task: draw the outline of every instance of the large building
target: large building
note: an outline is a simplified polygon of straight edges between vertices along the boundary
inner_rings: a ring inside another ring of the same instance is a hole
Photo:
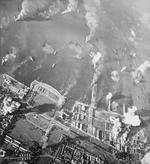
[[[56,89],[49,85],[42,82],[40,82],[36,80],[35,80],[31,83],[30,88],[35,94],[35,96],[33,98],[34,104],[37,105],[48,104],[52,104],[56,105],[56,106],[61,108],[64,105],[65,101],[65,97],[60,94]]]

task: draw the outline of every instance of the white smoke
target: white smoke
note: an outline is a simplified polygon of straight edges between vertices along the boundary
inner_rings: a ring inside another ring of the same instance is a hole
[[[121,68],[120,72],[124,72],[127,68],[127,66],[125,66]]]
[[[141,163],[142,164],[150,164],[150,152],[149,152],[142,158]]]
[[[77,9],[78,4],[78,0],[69,0],[68,5],[66,10],[61,13],[64,14],[65,14],[69,12],[74,11]]]
[[[90,40],[91,38],[92,37],[93,37],[98,26],[99,20],[98,22],[98,17],[97,12],[100,6],[100,0],[91,0],[93,1],[89,0],[84,0],[84,7],[86,11],[85,17],[88,28],[89,26],[90,32],[89,34],[86,38],[86,42]]]
[[[136,34],[134,30],[132,29],[130,29],[130,35],[129,40],[133,42],[134,42],[136,38]]]
[[[21,20],[27,17],[31,17],[38,12],[43,10],[43,9],[47,8],[48,3],[49,4],[48,0],[23,0],[22,4],[22,8],[19,14],[16,19],[16,21],[19,20]]]
[[[120,79],[118,71],[115,70],[111,72],[111,79],[116,82],[118,82]]]
[[[69,80],[67,88],[65,89],[65,93],[62,95],[64,96],[68,95],[71,89],[76,85],[78,77],[79,77],[79,70],[74,70],[74,71],[71,76]]]
[[[42,135],[41,141],[42,145],[42,149],[45,149],[48,145],[48,138],[45,134],[43,137]]]
[[[53,46],[47,43],[42,47],[43,52],[47,55],[54,54],[55,54],[55,50],[54,50]]]
[[[50,5],[48,9],[49,10],[45,10],[43,11],[38,13],[38,15],[42,17],[43,18],[48,19],[55,15],[56,14],[61,10],[62,6],[62,2],[59,0],[55,0],[57,1],[52,1],[52,3],[50,3]]]
[[[92,63],[94,67],[95,72],[94,73],[93,79],[91,85],[92,86],[96,83],[98,79],[101,74],[102,69],[103,65],[103,55],[98,51],[99,52],[94,53],[96,52],[91,52],[90,55],[92,58]]]
[[[148,61],[146,61],[138,67],[135,72],[132,73],[132,77],[133,77],[135,83],[137,84],[142,80],[147,69],[150,68],[150,62]]]
[[[15,60],[17,56],[18,50],[16,47],[11,47],[11,51],[2,58],[2,65],[6,62],[10,61],[14,61]]]
[[[101,75],[101,71],[99,70],[97,70],[94,74],[93,79],[91,85],[92,86],[97,82],[100,75]]]
[[[110,110],[111,104],[111,100],[112,96],[113,96],[111,92],[109,92],[106,96],[106,103],[108,107],[108,110]]]
[[[142,74],[144,74],[147,68],[150,68],[150,62],[149,61],[145,61],[144,63],[139,66],[137,70],[141,71]]]
[[[101,61],[102,55],[100,52],[95,53],[97,54],[93,53],[92,56],[93,54],[92,65],[93,63],[95,70],[96,68],[99,64],[100,59]]]
[[[109,92],[106,96],[106,104],[109,104],[110,99],[111,101],[112,96],[113,96],[111,92]]]
[[[138,115],[135,115],[135,111],[137,111],[137,107],[133,106],[131,107],[133,108],[128,108],[128,112],[124,112],[124,117],[123,122],[126,124],[134,126],[139,126],[141,123],[141,121]]]

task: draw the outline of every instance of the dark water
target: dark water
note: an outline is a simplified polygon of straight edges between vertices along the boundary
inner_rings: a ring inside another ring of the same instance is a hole
[[[58,17],[56,20],[39,22],[34,21],[24,22],[13,22],[13,15],[16,15],[17,11],[17,4],[15,1],[11,2],[11,6],[6,0],[5,6],[2,10],[4,14],[1,16],[7,16],[11,17],[10,22],[7,28],[1,30],[1,40],[4,41],[1,43],[0,56],[1,59],[11,48],[13,46],[19,49],[16,60],[14,61],[9,60],[6,64],[0,66],[0,73],[7,73],[29,86],[32,81],[36,79],[43,82],[50,84],[63,94],[71,85],[75,82],[74,86],[72,86],[68,93],[67,97],[71,97],[72,100],[76,100],[82,98],[86,94],[87,94],[90,88],[90,84],[92,79],[92,75],[93,69],[91,65],[90,59],[88,56],[87,50],[85,50],[84,59],[79,60],[79,59],[74,58],[76,52],[68,48],[68,43],[71,41],[80,43],[81,45],[84,44],[85,36],[87,29],[82,19],[73,14],[67,15],[62,17]],[[42,45],[46,42],[50,44],[57,50],[62,49],[55,55],[45,55],[42,49]],[[29,55],[34,57],[34,62],[28,59]],[[52,68],[52,64],[56,64],[54,68]],[[39,67],[39,69],[35,69]],[[11,8],[11,10],[8,9]]]
[[[88,54],[89,50],[85,46],[85,38],[89,31],[85,22],[85,19],[81,15],[73,13],[67,14],[63,16],[58,16],[54,19],[47,21],[26,21],[14,22],[14,18],[18,13],[18,5],[19,1],[15,0],[0,0],[0,20],[4,17],[10,17],[8,27],[1,29],[0,34],[1,41],[0,54],[0,59],[10,50],[12,46],[17,47],[19,50],[15,61],[10,61],[4,66],[0,66],[0,73],[5,72],[13,76],[18,80],[28,85],[35,79],[45,82],[53,86],[63,94],[74,82],[74,86],[69,91],[68,97],[70,97],[74,100],[82,98],[86,95],[90,98],[90,85],[93,74],[93,69]],[[146,19],[142,19],[143,14],[149,11],[147,7],[138,0],[137,3],[128,0],[125,2],[117,0],[113,2],[107,1],[102,1],[101,8],[99,15],[99,26],[95,35],[90,42],[96,45],[99,50],[105,55],[103,76],[98,81],[98,100],[109,92],[122,92],[123,95],[131,95],[135,105],[141,107],[142,101],[137,100],[136,95],[144,95],[139,87],[133,86],[130,73],[120,73],[120,77],[121,79],[119,83],[112,82],[110,75],[112,70],[117,70],[119,73],[123,66],[131,66],[135,68],[145,60],[149,60],[149,23]],[[70,41],[77,42],[81,44],[84,48],[83,56],[86,58],[79,60],[74,58],[75,51],[69,49],[67,45]],[[45,56],[42,50],[42,46],[46,41],[57,50],[64,47],[56,56]],[[135,44],[128,40],[131,34],[131,28],[137,33],[137,38]],[[130,55],[131,51],[137,53],[137,57],[131,60]],[[35,61],[30,61],[26,59],[30,56],[35,56]],[[145,92],[149,90],[149,85],[145,82]],[[114,53],[113,49],[118,49],[118,56]],[[36,67],[42,65],[40,69],[33,71]],[[149,4],[148,0],[144,0],[145,4]],[[134,8],[129,4],[136,5],[137,8]],[[52,64],[56,64],[56,65],[52,70]],[[147,81],[149,81],[149,76],[147,76]]]

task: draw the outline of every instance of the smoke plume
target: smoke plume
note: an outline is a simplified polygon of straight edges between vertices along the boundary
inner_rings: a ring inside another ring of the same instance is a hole
[[[28,17],[31,17],[35,15],[36,13],[41,11],[47,8],[47,5],[49,5],[49,0],[23,0],[22,4],[22,8],[19,14],[16,19],[16,21],[18,20],[22,20]]]
[[[100,6],[100,0],[92,0],[94,1],[88,0],[84,0],[84,7],[86,11],[85,17],[87,25],[89,28],[90,32],[88,36],[86,38],[86,42],[90,40],[91,38],[92,37],[93,37],[98,26],[99,20],[98,22],[98,17],[97,12]]]
[[[79,0],[69,0],[69,2],[66,10],[61,13],[64,14],[65,14],[69,12],[74,11],[77,9],[78,1]]]
[[[79,77],[79,70],[74,70],[74,71],[71,76],[69,80],[68,85],[66,89],[64,94],[62,95],[64,96],[68,95],[68,94],[72,88],[76,85],[78,77]]]
[[[17,56],[18,50],[16,47],[11,47],[11,51],[2,58],[2,65],[6,62],[10,61],[14,61],[15,60]]]
[[[137,112],[137,107],[133,106],[132,108],[128,108],[128,112],[124,112],[124,118],[123,122],[126,124],[134,126],[139,126],[141,123],[141,121],[138,115],[135,115],[136,110]]]
[[[53,47],[51,47],[53,46],[47,43],[42,47],[43,52],[47,55],[54,54],[55,51]]]
[[[148,61],[146,61],[138,67],[135,72],[132,73],[132,77],[133,77],[135,83],[138,84],[143,78],[147,69],[150,68],[150,62]]]
[[[92,63],[94,67],[94,71],[95,69],[93,79],[91,85],[92,87],[98,80],[98,79],[101,74],[102,69],[103,65],[103,55],[98,51],[97,53],[93,52],[92,51],[90,55],[92,58]]]
[[[116,82],[118,82],[120,79],[118,71],[115,70],[111,72],[111,79]]]

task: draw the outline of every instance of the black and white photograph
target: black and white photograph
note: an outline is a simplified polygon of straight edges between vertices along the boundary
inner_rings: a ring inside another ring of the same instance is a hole
[[[150,0],[0,0],[0,164],[150,164]]]

